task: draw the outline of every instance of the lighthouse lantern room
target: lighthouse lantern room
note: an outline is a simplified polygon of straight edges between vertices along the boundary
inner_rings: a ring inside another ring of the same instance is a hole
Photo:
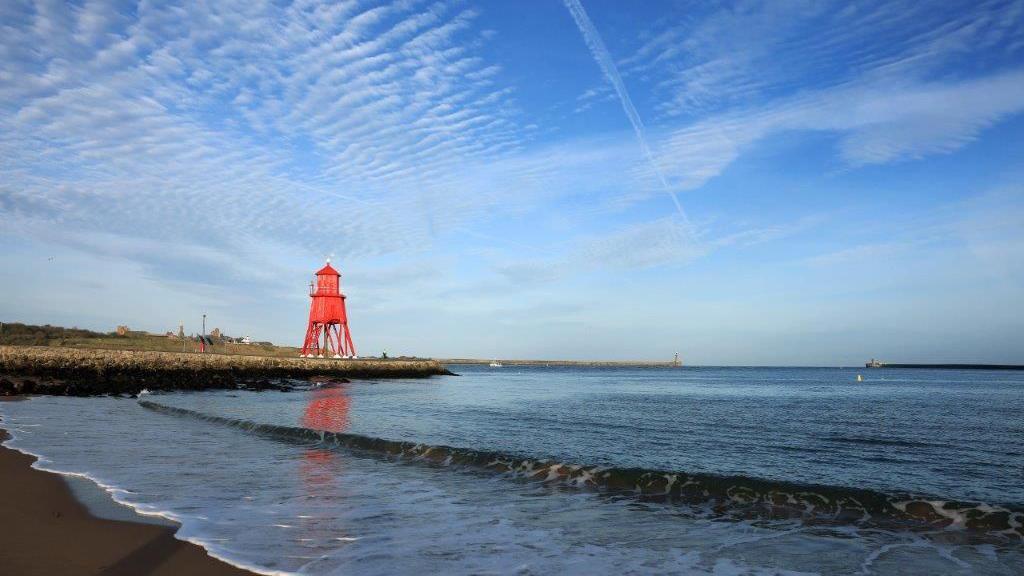
[[[332,267],[329,258],[326,265],[315,273],[315,280],[310,285],[311,304],[307,332],[301,352],[302,357],[314,357],[353,358],[356,354],[349,330],[345,302],[346,297],[340,292],[340,273]]]

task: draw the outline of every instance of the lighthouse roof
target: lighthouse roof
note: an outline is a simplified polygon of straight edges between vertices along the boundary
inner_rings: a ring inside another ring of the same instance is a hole
[[[330,265],[329,261],[326,265],[315,273],[316,276],[329,275],[340,276],[340,273]]]

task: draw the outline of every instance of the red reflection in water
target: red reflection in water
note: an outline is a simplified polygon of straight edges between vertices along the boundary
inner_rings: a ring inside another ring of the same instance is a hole
[[[301,425],[311,429],[332,432],[342,432],[349,427],[349,413],[351,400],[345,387],[333,387],[329,388],[319,388],[314,391],[301,419]],[[303,462],[300,471],[308,487],[328,482],[334,475],[334,468],[337,464],[335,454],[329,450],[319,449],[308,449],[303,456]]]
[[[332,387],[330,388],[320,388],[313,391],[309,402],[301,419],[301,425],[311,429],[332,432],[343,432],[349,425],[349,412],[351,400],[344,387]],[[308,449],[304,454],[300,472],[308,488],[329,482],[333,476],[333,469],[337,464],[335,456],[330,450],[319,449]]]
[[[335,501],[342,497],[339,481],[343,463],[334,451],[323,448],[309,448],[303,454],[298,471],[305,490],[306,511],[297,518],[297,525],[306,537],[322,543],[328,542],[336,546],[340,538],[348,535],[335,533],[330,527],[331,523],[321,517],[325,503]],[[306,428],[331,432],[344,432],[349,426],[349,413],[351,402],[346,386],[315,389],[301,419],[301,424]]]
[[[329,450],[323,449],[307,449],[303,454],[299,470],[303,482],[306,488],[307,497],[315,497],[324,493],[333,483],[340,467],[335,454]]]
[[[351,399],[344,387],[331,387],[314,390],[311,399],[305,410],[301,423],[307,428],[331,432],[342,432],[349,427],[349,414]]]

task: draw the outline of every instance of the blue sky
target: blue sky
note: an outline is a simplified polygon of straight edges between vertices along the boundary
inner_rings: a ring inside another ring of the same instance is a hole
[[[304,333],[309,275],[331,254],[342,272],[359,352],[484,357],[663,359],[678,351],[690,363],[852,365],[866,360],[1024,362],[1024,2],[637,2],[534,0],[523,2],[245,2],[190,6],[159,2],[3,2],[0,9],[0,319],[110,329],[118,323],[149,330],[198,329],[202,312],[227,333],[297,345]]]

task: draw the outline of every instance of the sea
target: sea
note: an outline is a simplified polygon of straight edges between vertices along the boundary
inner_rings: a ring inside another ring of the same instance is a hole
[[[845,368],[618,368],[454,366],[459,375],[426,379],[305,383],[298,391],[217,391],[88,398],[44,397],[0,404],[1,425],[12,434],[7,446],[38,456],[37,467],[96,483],[116,502],[139,513],[180,523],[177,537],[201,545],[219,559],[264,574],[676,574],[753,575],[796,574],[1024,574],[1024,372]]]

